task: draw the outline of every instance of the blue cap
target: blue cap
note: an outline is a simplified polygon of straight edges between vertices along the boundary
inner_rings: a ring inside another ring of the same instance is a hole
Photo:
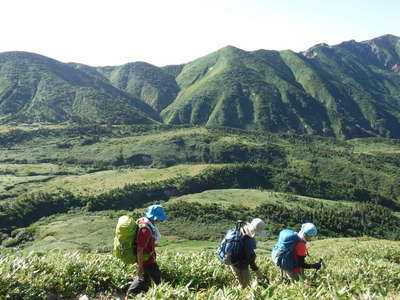
[[[301,231],[305,234],[309,236],[313,236],[317,235],[317,228],[314,224],[310,223],[303,223],[301,227]]]
[[[163,205],[153,205],[149,206],[145,215],[149,220],[154,221],[163,221],[167,219],[168,217],[165,213],[164,208],[161,206]]]

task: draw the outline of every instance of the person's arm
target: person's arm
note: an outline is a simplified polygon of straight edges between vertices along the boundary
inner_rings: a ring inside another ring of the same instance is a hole
[[[149,237],[151,234],[147,228],[141,228],[138,233],[137,240],[137,256],[138,272],[138,276],[140,277],[144,275],[144,271],[143,267],[145,259],[144,258],[145,248],[147,245],[149,241]]]
[[[295,246],[294,252],[298,259],[297,266],[306,269],[310,269],[315,268],[313,269],[318,269],[322,266],[321,265],[320,263],[313,264],[309,264],[305,263],[305,257],[306,257],[308,253],[307,251],[306,244],[302,242],[298,242]]]
[[[321,263],[309,264],[305,263],[305,256],[299,256],[298,266],[303,268],[306,269],[320,269],[321,265]]]
[[[138,246],[137,249],[137,256],[138,272],[138,276],[141,277],[144,275],[143,263],[144,261],[144,248]]]
[[[255,261],[256,259],[256,255],[253,251],[253,253],[248,259],[249,264],[251,269],[256,272],[259,270],[259,269]]]
[[[253,251],[253,254],[250,260],[250,264],[249,262],[250,267],[255,273],[257,277],[259,280],[263,279],[263,275],[256,263],[255,261],[256,259],[256,255]]]
[[[256,263],[256,257],[254,240],[251,239],[246,237],[244,246],[245,248],[245,257],[247,262],[252,270],[255,272],[258,279],[262,279],[264,277],[263,276]]]

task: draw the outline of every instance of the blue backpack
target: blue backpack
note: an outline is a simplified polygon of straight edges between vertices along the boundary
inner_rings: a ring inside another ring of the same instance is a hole
[[[241,233],[241,229],[244,223],[239,221],[234,229],[230,229],[225,236],[221,241],[219,246],[217,249],[216,253],[220,261],[228,265],[234,265],[238,263],[240,259],[242,250],[243,239],[243,234]]]
[[[297,265],[294,260],[294,249],[297,242],[306,242],[300,238],[297,233],[289,229],[285,229],[280,232],[277,244],[273,247],[271,255],[272,259],[277,266],[284,270],[288,270],[288,271],[292,270],[297,267]]]

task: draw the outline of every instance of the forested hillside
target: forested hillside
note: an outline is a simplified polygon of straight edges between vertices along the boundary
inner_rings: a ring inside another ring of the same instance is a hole
[[[280,227],[282,222],[292,226],[304,219],[316,219],[320,224],[322,233],[328,236],[351,236],[368,235],[398,239],[400,201],[398,179],[400,175],[399,157],[400,145],[396,139],[358,139],[346,141],[330,138],[290,135],[266,134],[261,132],[224,128],[161,126],[92,126],[47,126],[16,129],[4,127],[1,136],[0,170],[3,179],[0,188],[0,221],[5,245],[18,243],[15,238],[19,228],[29,226],[41,218],[78,209],[91,212],[109,210],[131,210],[143,207],[155,201],[169,201],[172,217],[176,213],[176,224],[186,224],[186,218],[192,215],[190,223],[199,229],[211,219],[219,220],[223,229],[239,218],[248,218],[257,213],[269,217],[275,233]],[[211,202],[205,202],[206,196],[201,196],[198,204],[184,201],[175,206],[175,198],[205,192],[213,190],[222,190]],[[230,198],[231,210],[214,205],[224,192],[232,189],[237,190]],[[282,192],[278,202],[270,200],[273,194],[265,194],[262,201],[249,190]],[[242,212],[239,207],[248,202],[256,201],[256,205]],[[206,231],[193,232],[192,237],[200,238]],[[309,200],[301,200],[300,196],[314,198]]]

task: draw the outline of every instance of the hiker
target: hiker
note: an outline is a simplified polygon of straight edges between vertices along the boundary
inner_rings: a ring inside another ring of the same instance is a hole
[[[305,263],[305,258],[308,254],[306,244],[309,241],[317,234],[317,229],[315,225],[311,223],[302,224],[300,232],[298,233],[288,229],[283,230],[280,232],[278,242],[272,250],[272,257],[276,265],[280,267],[282,271],[290,280],[295,281],[305,277],[304,269],[314,269],[319,270],[321,267],[321,259],[319,263],[309,264]]]
[[[132,283],[127,291],[127,295],[132,295],[147,291],[150,286],[151,280],[156,284],[161,283],[161,273],[156,260],[155,246],[161,236],[159,230],[155,225],[159,222],[166,220],[168,216],[166,214],[163,207],[160,205],[153,205],[148,207],[144,217],[141,218],[136,221],[139,227],[136,239],[137,245],[137,253],[138,275]]]
[[[255,273],[258,279],[261,280],[263,279],[263,275],[259,269],[255,261],[256,259],[255,248],[256,250],[256,244],[255,235],[265,235],[265,231],[266,225],[260,218],[256,218],[251,221],[251,223],[247,223],[240,228],[242,236],[241,250],[238,258],[238,262],[230,266],[233,273],[235,277],[239,282],[242,289],[244,289],[250,285],[251,276],[250,275],[249,266]]]

